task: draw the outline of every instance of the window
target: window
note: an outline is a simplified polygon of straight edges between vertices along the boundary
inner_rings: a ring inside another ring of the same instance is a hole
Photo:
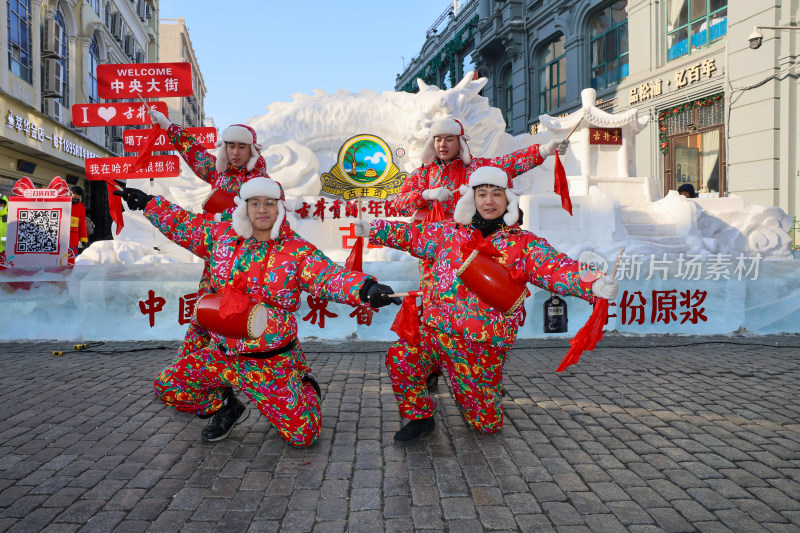
[[[65,107],[69,107],[69,40],[67,35],[67,31],[62,10],[59,8],[56,12],[54,20],[60,29],[61,37],[60,59],[58,61],[61,65],[63,93],[61,97],[54,99]]]
[[[100,13],[100,0],[94,0],[94,10],[95,12],[99,17]]]
[[[599,12],[591,21],[591,69],[592,87],[597,90],[616,84],[629,75],[628,48],[627,1],[617,1]]]
[[[511,66],[509,65],[503,68],[499,77],[500,81],[500,106],[504,118],[506,122],[506,127],[508,128],[512,125],[513,119],[513,90],[511,70]]]
[[[97,66],[99,63],[100,54],[99,53],[99,48],[96,36],[94,36],[89,47],[89,78],[88,99],[90,103],[95,103],[99,102],[97,86]]]
[[[659,124],[664,127],[662,135],[665,164],[665,192],[676,189],[686,183],[691,183],[696,191],[722,194],[725,186],[724,121],[724,99],[718,95],[686,104],[661,113],[659,117]]]
[[[32,82],[31,57],[31,24],[29,6],[29,0],[8,0],[7,5],[7,25],[9,44],[9,68],[14,74],[28,82]]]
[[[539,67],[539,112],[544,113],[559,106],[566,101],[566,65],[564,44],[565,38],[561,35],[543,48],[539,53],[538,63]]]
[[[672,60],[694,52],[707,46],[725,36],[727,32],[727,0],[667,0],[667,61]]]
[[[110,3],[107,2],[104,7],[104,23],[106,27],[110,30],[111,28],[111,18]]]

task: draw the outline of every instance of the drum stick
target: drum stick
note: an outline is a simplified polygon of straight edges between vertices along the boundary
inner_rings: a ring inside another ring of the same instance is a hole
[[[583,115],[582,115],[580,120],[573,126],[565,138],[563,142],[569,139],[570,137],[581,123],[584,117]]]
[[[618,255],[617,259],[616,259],[614,267],[611,274],[611,277],[614,278],[616,274],[619,263],[623,255],[625,249],[624,245]]]
[[[402,293],[398,293],[388,294],[384,296],[391,298],[398,297],[407,297],[411,295],[409,292],[400,292]]]
[[[140,100],[145,106],[148,112],[148,114],[151,110],[150,106],[148,104],[143,98],[140,93],[136,92],[137,96]]]

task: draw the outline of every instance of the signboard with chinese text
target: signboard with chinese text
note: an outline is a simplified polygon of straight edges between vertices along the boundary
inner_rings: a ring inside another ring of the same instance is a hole
[[[140,103],[89,103],[85,104],[76,104],[72,106],[72,119],[75,127],[133,125],[151,125],[152,121],[147,114],[147,110],[144,104]],[[152,102],[148,103],[151,108],[164,114],[168,114],[167,104],[163,102]]]
[[[145,143],[152,129],[131,129],[123,131],[123,143],[125,151],[130,152],[139,152],[141,148]],[[184,132],[191,134],[203,146],[208,149],[214,149],[217,138],[217,132],[216,128],[210,127],[195,127],[193,128],[184,128]],[[176,149],[169,140],[165,131],[163,130],[156,140],[152,148],[153,151],[163,151]]]
[[[589,136],[590,144],[603,145],[622,145],[622,141],[621,128],[590,128],[590,132]]]
[[[97,66],[97,84],[99,97],[108,99],[137,98],[141,96],[145,98],[192,96],[193,90],[191,64],[187,62],[179,63],[146,63],[124,64],[101,64]]]
[[[71,196],[68,186],[61,177],[55,177],[47,188],[37,189],[28,177],[19,180],[13,187],[14,195],[9,197],[6,257],[6,265],[12,267],[39,267],[62,266],[68,263],[71,211]]]
[[[65,138],[56,133],[54,128],[52,134],[48,134],[45,130],[44,126],[40,125],[29,119],[14,113],[10,108],[6,117],[6,127],[10,133],[15,131],[31,139],[40,143],[47,141],[52,143],[54,149],[81,159],[93,157],[100,157],[95,153],[82,145]]]
[[[120,157],[87,159],[85,164],[86,178],[91,181],[97,181],[109,178],[117,179],[162,178],[180,176],[180,161],[177,155],[166,155],[164,156],[152,156],[149,160],[147,166],[131,174],[127,173],[138,157]]]

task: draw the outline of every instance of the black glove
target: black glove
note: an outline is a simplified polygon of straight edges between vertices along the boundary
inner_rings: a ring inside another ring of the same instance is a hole
[[[397,305],[401,305],[402,301],[399,297],[388,298],[387,294],[393,294],[394,290],[387,285],[381,284],[371,279],[366,281],[360,290],[360,297],[363,302],[368,302],[371,307],[375,308],[379,308],[393,303]]]
[[[129,209],[133,211],[140,210],[144,210],[145,207],[154,196],[134,188],[127,187],[121,191],[114,191],[114,195],[121,196],[126,202]]]

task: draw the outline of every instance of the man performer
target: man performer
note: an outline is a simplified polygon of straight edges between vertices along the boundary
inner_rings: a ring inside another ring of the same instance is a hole
[[[234,124],[223,130],[216,144],[220,149],[216,157],[208,152],[204,146],[190,133],[178,125],[173,123],[161,112],[151,109],[149,115],[153,124],[157,124],[165,130],[170,141],[187,164],[198,177],[213,187],[209,199],[217,195],[231,197],[231,206],[220,212],[215,209],[209,212],[207,208],[208,200],[204,203],[204,213],[211,220],[221,220],[230,221],[235,207],[232,203],[232,198],[239,193],[240,186],[252,177],[267,176],[265,159],[260,155],[261,145],[257,143],[257,135],[251,127],[243,124]],[[210,340],[209,333],[195,324],[189,324],[181,350],[185,354],[195,351],[208,344]],[[198,299],[205,294],[210,278],[207,264],[202,273],[197,294]]]
[[[226,337],[208,328],[210,343],[190,353],[180,352],[171,365],[164,369],[155,381],[155,391],[163,402],[180,411],[212,419],[202,436],[209,442],[224,439],[234,427],[248,416],[248,408],[234,395],[231,386],[242,390],[275,427],[282,438],[292,446],[308,446],[315,442],[320,430],[319,386],[308,373],[310,369],[297,339],[297,322],[293,313],[300,307],[300,292],[305,291],[320,297],[355,306],[365,302],[377,308],[400,300],[386,297],[394,291],[367,275],[339,267],[316,248],[291,230],[285,215],[284,194],[278,183],[264,176],[249,179],[240,189],[232,222],[214,222],[174,205],[161,196],[150,196],[139,190],[127,188],[120,193],[132,210],[142,209],[146,218],[169,239],[205,260],[209,274],[207,294],[221,294],[220,317],[228,304],[234,309],[264,302],[268,310],[266,329],[259,338],[247,339]]]
[[[393,205],[402,216],[414,216],[418,210],[428,211],[432,209],[435,201],[440,201],[445,218],[451,218],[460,195],[458,191],[459,187],[468,183],[470,174],[480,167],[490,166],[500,168],[506,172],[509,178],[513,178],[539,165],[558,148],[561,154],[566,147],[566,143],[561,146],[554,139],[544,146],[534,144],[503,156],[492,158],[473,158],[468,145],[469,137],[465,132],[462,123],[456,119],[449,118],[435,121],[431,127],[431,135],[424,146],[422,156],[422,165],[407,177],[400,191],[393,200]],[[430,264],[423,261],[420,264],[420,287],[431,282]],[[428,388],[435,389],[438,383],[439,370],[428,377]],[[429,303],[423,298],[423,308]]]
[[[406,251],[423,260],[432,262],[431,283],[421,289],[427,292],[419,347],[401,340],[388,349],[386,362],[402,417],[410,421],[393,437],[397,444],[407,444],[432,431],[435,407],[425,386],[425,378],[436,368],[446,368],[456,401],[468,423],[480,433],[495,433],[502,427],[502,371],[507,352],[513,345],[524,313],[521,305],[508,316],[484,302],[457,274],[471,249],[485,250],[516,279],[536,285],[550,292],[576,296],[591,302],[598,298],[615,299],[620,285],[613,279],[591,269],[581,272],[578,263],[553,249],[545,240],[519,227],[518,196],[507,173],[498,167],[477,168],[470,176],[468,185],[460,189],[462,196],[455,207],[453,219],[425,225],[373,220],[371,226],[365,222],[356,224],[356,235],[369,232],[370,242]]]
[[[85,207],[81,200],[84,192],[80,186],[76,185],[71,188],[71,203],[70,238],[68,264],[73,265],[76,257],[84,246],[88,244],[88,238]]]

